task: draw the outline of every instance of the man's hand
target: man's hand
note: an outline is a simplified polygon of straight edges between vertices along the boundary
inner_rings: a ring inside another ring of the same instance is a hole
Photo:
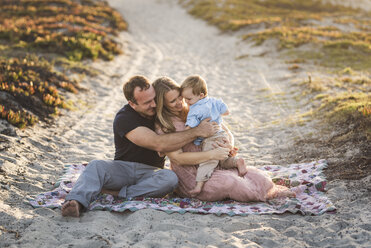
[[[201,123],[195,128],[197,131],[197,136],[205,138],[209,137],[215,134],[219,131],[220,127],[219,126],[216,122],[210,122],[210,119],[212,118],[208,118],[201,121]]]

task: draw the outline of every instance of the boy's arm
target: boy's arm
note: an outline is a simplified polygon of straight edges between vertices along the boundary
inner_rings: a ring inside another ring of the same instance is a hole
[[[230,112],[229,111],[227,105],[221,100],[223,99],[216,99],[216,102],[220,115],[226,116],[224,115],[229,115]]]
[[[200,110],[204,110],[205,109],[200,108],[197,106],[190,109],[187,115],[186,124],[185,122],[186,127],[186,130],[192,128],[193,128],[199,125],[202,118],[202,114],[200,114]]]
[[[231,114],[230,113],[228,109],[223,113],[220,115],[224,116]]]
[[[142,147],[152,150],[160,152],[169,152],[177,150],[189,143],[198,137],[209,137],[215,134],[218,130],[218,124],[214,122],[209,122],[210,118],[204,120],[196,127],[186,131],[171,133],[160,135],[156,134],[153,130],[143,126],[139,126],[126,134],[125,137],[135,144]]]

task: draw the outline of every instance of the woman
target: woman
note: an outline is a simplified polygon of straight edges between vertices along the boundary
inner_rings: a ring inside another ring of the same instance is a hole
[[[201,193],[196,198],[206,201],[215,201],[229,199],[243,202],[256,201],[265,201],[277,197],[294,197],[295,193],[283,186],[276,185],[260,170],[253,167],[247,167],[247,174],[243,177],[238,177],[238,170],[234,168],[225,170],[221,169],[216,169],[210,178],[205,184]],[[180,87],[172,79],[165,77],[161,77],[153,83],[156,93],[156,110],[157,114],[156,119],[156,124],[158,133],[166,133],[185,130],[185,122],[188,109],[180,93]],[[200,147],[190,143],[185,146],[180,150],[163,154],[168,156],[171,163],[170,167],[178,175],[179,183],[176,192],[180,197],[190,197],[189,193],[194,187],[196,183],[197,164],[213,159],[220,159],[217,152],[212,153],[208,152],[201,152]],[[221,150],[226,148],[217,148]]]

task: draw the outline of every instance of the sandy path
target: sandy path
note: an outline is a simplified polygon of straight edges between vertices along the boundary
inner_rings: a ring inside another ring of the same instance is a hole
[[[371,222],[367,192],[353,190],[360,185],[370,182],[370,178],[351,184],[335,181],[330,184],[328,195],[339,209],[338,214],[317,216],[284,215],[235,217],[187,214],[169,214],[153,210],[143,210],[132,213],[113,213],[100,211],[88,212],[78,219],[62,218],[59,210],[33,209],[21,202],[27,196],[49,190],[60,175],[64,164],[86,162],[95,159],[111,159],[113,155],[112,121],[117,110],[125,103],[121,88],[124,80],[135,74],[144,74],[152,80],[165,74],[180,82],[191,73],[201,74],[208,82],[210,95],[223,98],[232,112],[226,120],[235,135],[243,157],[251,164],[257,165],[274,163],[272,152],[282,145],[290,144],[292,139],[303,134],[303,128],[297,125],[285,126],[286,122],[301,106],[285,93],[296,89],[288,87],[290,80],[298,76],[289,72],[285,64],[274,59],[274,55],[261,57],[257,55],[271,50],[269,46],[255,47],[242,43],[237,36],[221,35],[218,30],[199,20],[194,19],[172,1],[125,0],[108,1],[121,12],[129,23],[129,32],[122,34],[121,38],[125,43],[127,53],[110,63],[95,63],[94,66],[102,72],[100,76],[82,84],[86,87],[95,90],[81,96],[82,108],[62,117],[49,129],[39,126],[32,130],[18,132],[18,137],[0,136],[10,140],[11,147],[0,154],[4,161],[1,168],[8,173],[7,184],[3,183],[0,206],[0,225],[21,233],[20,239],[14,239],[15,234],[2,232],[0,246],[27,247],[206,247],[311,247],[366,247],[371,237]],[[238,60],[234,58],[249,53],[248,59]],[[22,172],[25,179],[17,179]]]

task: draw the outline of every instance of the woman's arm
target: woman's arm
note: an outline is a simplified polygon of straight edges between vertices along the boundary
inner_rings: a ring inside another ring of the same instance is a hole
[[[211,160],[223,160],[227,158],[230,150],[227,148],[223,147],[219,147],[217,148],[209,151],[199,152],[184,152],[180,149],[176,151],[166,153],[170,160],[178,164],[185,165],[189,165],[202,163]]]

